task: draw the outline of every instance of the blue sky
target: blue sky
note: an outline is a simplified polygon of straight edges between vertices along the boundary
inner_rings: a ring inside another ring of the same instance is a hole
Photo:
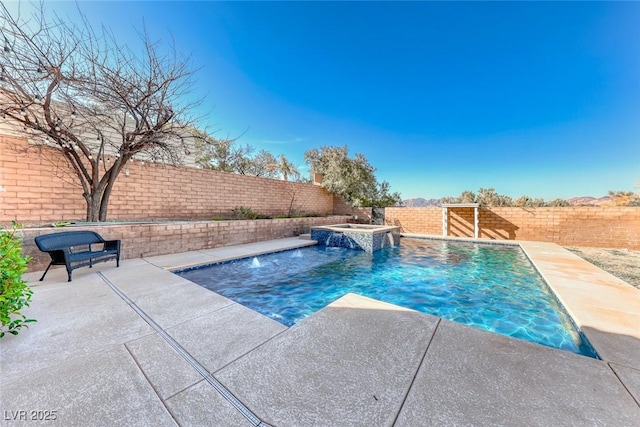
[[[602,196],[609,190],[634,190],[640,174],[640,3],[610,2],[244,2],[90,2],[78,2],[81,9],[95,25],[102,23],[124,41],[137,45],[136,29],[146,27],[152,39],[175,43],[180,51],[191,55],[196,69],[196,92],[207,97],[201,111],[210,115],[204,122],[219,137],[243,135],[238,142],[286,156],[304,168],[304,151],[325,145],[348,145],[352,154],[362,152],[377,169],[377,175],[405,198],[458,195],[462,190],[493,186],[500,194],[549,198],[587,195]],[[46,2],[47,10],[65,16],[76,17],[74,2]]]

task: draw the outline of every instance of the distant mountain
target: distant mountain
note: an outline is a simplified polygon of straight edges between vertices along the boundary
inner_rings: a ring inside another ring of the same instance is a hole
[[[432,207],[441,205],[441,199],[430,199],[418,198],[409,199],[403,200],[403,205],[407,207]]]
[[[610,196],[605,196],[597,198],[590,196],[583,196],[581,197],[576,197],[568,199],[567,200],[571,205],[576,206],[603,206],[608,205],[612,203]]]
[[[610,196],[605,196],[598,198],[590,196],[583,196],[579,197],[575,197],[568,199],[566,199],[569,204],[573,206],[606,206],[614,204],[613,203]],[[442,200],[440,199],[427,199],[419,197],[420,198],[415,198],[403,200],[403,205],[407,207],[436,207],[441,206]]]

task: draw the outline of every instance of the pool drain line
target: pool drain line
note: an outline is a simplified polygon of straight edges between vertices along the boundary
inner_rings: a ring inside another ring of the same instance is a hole
[[[98,276],[121,298],[148,324],[182,357],[224,398],[237,410],[256,427],[271,427],[263,422],[225,387],[216,379],[174,339],[141,309],[107,278],[101,272],[97,272]]]

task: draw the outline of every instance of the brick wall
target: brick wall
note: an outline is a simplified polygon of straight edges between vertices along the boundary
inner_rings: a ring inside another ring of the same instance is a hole
[[[127,166],[128,174],[122,173],[115,185],[110,204],[108,218],[112,220],[205,219],[226,215],[236,206],[250,207],[257,212],[270,215],[285,215],[293,201],[293,211],[321,215],[338,214],[370,219],[371,209],[352,209],[340,199],[329,194],[320,186],[244,176],[196,169],[135,161]],[[85,220],[86,206],[80,188],[69,176],[69,169],[56,150],[28,144],[26,140],[0,135],[0,227],[9,225],[14,220],[30,225],[66,220]],[[569,245],[640,249],[640,208],[624,207],[576,207],[572,208],[504,208],[480,209],[480,237],[499,239],[539,240]],[[386,223],[402,226],[404,232],[442,235],[442,208],[386,208]],[[473,208],[449,209],[449,236],[473,236]],[[343,222],[351,218],[344,216],[339,218]]]
[[[640,207],[566,207],[544,208],[510,208],[480,208],[479,217],[479,237],[484,238],[497,239],[546,241],[568,246],[582,246],[635,249],[640,251]],[[422,208],[404,208],[386,208],[385,219],[387,223],[401,226],[403,232],[442,235],[442,209],[438,207]],[[473,208],[449,208],[449,236],[473,237]]]
[[[329,216],[325,217],[293,218],[261,220],[169,222],[168,223],[107,225],[79,227],[70,227],[64,230],[48,228],[30,228],[22,229],[18,233],[23,239],[23,252],[33,258],[29,265],[29,271],[44,270],[50,260],[48,254],[40,252],[35,244],[34,239],[38,235],[61,231],[90,230],[97,232],[106,239],[122,239],[122,259],[127,259],[190,251],[290,237],[310,232],[310,226],[343,223],[347,220],[347,216]]]
[[[461,237],[474,236],[474,208],[461,208],[451,209],[449,208],[447,213],[448,215],[448,233],[450,236]],[[441,215],[440,214],[442,220],[442,213]]]
[[[236,206],[249,207],[259,213],[271,215],[287,215],[291,204],[295,212],[320,215],[334,214],[334,197],[317,185],[287,182],[169,165],[135,161],[129,163],[116,182],[110,199],[108,220],[171,219],[206,219],[227,215]],[[25,140],[0,135],[0,226],[5,226],[14,220],[30,225],[66,220],[85,220],[86,206],[79,184],[71,177],[69,168],[56,150],[28,144]]]
[[[347,215],[351,216],[349,222],[366,223],[372,223],[372,208],[369,207],[365,208],[361,207],[357,208],[351,207],[343,198],[338,196],[334,196],[333,209],[333,213],[337,215]]]
[[[416,233],[438,235],[442,235],[442,209],[437,207],[413,208],[404,207],[402,208],[388,208],[385,208],[385,222],[390,225],[400,226],[402,232],[409,233]]]

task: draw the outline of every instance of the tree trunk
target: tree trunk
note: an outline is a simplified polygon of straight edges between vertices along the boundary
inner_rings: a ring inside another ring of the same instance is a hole
[[[99,210],[99,221],[103,222],[107,220],[107,212],[108,208],[109,200],[113,186],[115,180],[113,181],[109,181],[105,187],[101,198]]]
[[[87,204],[86,219],[87,222],[99,222],[100,202],[101,197],[100,196],[95,189],[94,189],[92,194],[85,194],[85,199]]]
[[[99,212],[98,217],[100,222],[103,222],[107,220],[107,213],[109,202],[110,196],[112,192],[113,187],[119,174],[124,166],[127,162],[130,157],[130,155],[118,161],[109,171],[108,176],[109,178],[103,188],[102,188],[99,206]]]

